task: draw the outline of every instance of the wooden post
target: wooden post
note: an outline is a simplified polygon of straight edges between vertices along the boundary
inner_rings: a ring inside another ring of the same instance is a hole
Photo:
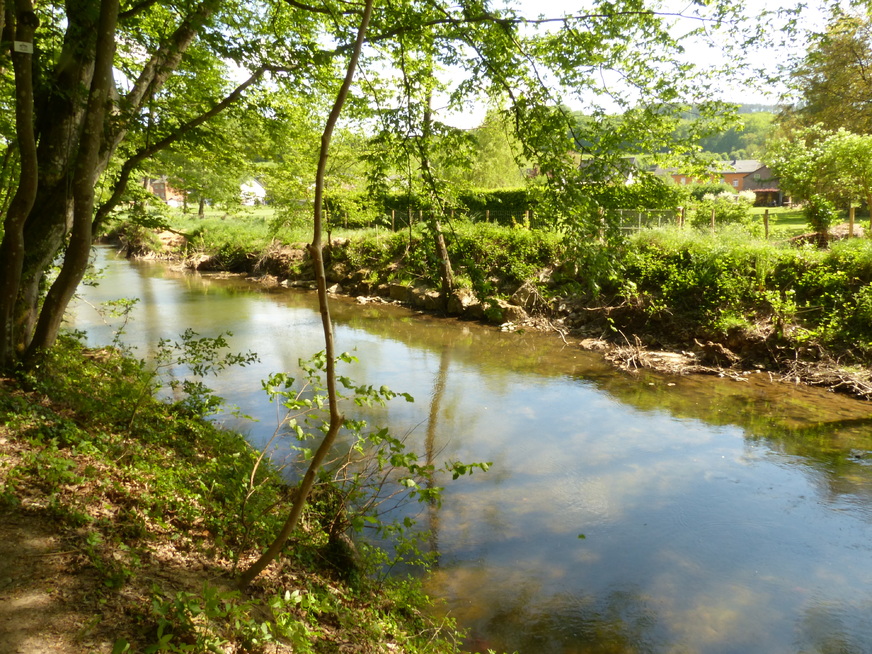
[[[486,215],[486,222],[489,223],[490,221],[490,210],[488,209],[487,208],[485,213]]]
[[[849,209],[849,239],[854,237],[855,213],[855,208],[852,204]]]
[[[395,232],[395,209],[391,209],[391,220],[392,232]]]
[[[716,212],[714,207],[712,207],[711,212],[711,231],[713,235],[715,232],[715,216]]]
[[[765,238],[768,240],[769,236],[769,210],[770,209],[766,208],[763,215],[764,229]]]

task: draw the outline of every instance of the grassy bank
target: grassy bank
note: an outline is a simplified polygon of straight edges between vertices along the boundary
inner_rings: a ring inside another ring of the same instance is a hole
[[[761,230],[723,227],[716,232],[674,227],[641,230],[616,243],[586,242],[571,248],[559,232],[456,221],[444,230],[458,286],[474,295],[483,307],[475,316],[503,322],[507,302],[521,302],[515,294],[524,283],[533,288],[522,308],[544,319],[567,335],[610,340],[618,344],[637,341],[649,347],[683,350],[700,354],[713,343],[727,350],[707,364],[781,371],[793,377],[807,378],[802,366],[866,372],[872,367],[872,241],[865,237],[833,242],[823,250],[809,244],[796,244],[783,237],[798,228],[796,212],[785,209],[772,212],[773,236],[765,240]],[[388,295],[391,284],[439,289],[438,262],[428,229],[418,224],[414,229],[396,233],[382,230],[344,232],[329,253],[328,280],[341,285],[344,292],[359,295]],[[207,227],[184,247],[215,254],[216,267],[293,279],[312,279],[303,250],[295,257],[281,256],[288,241],[280,239],[253,243],[231,237],[230,227]],[[869,397],[872,387],[864,383],[848,385],[851,391]],[[831,384],[842,387],[840,371]]]
[[[43,604],[18,622],[33,625],[25,631],[0,611],[0,630],[11,651],[49,651],[46,639],[65,652],[445,652],[459,651],[452,625],[426,617],[429,603],[416,581],[378,575],[380,560],[363,549],[352,554],[338,547],[328,527],[337,517],[328,486],[310,510],[281,558],[242,595],[234,589],[235,574],[263,550],[285,517],[293,492],[237,434],[220,430],[201,419],[199,405],[188,400],[167,404],[152,398],[154,377],[139,363],[109,350],[84,351],[75,340],[67,338],[31,373],[0,380],[0,500],[4,518],[0,527],[0,542],[5,544],[0,576],[8,606],[41,596]],[[51,540],[46,552],[27,549],[39,540],[34,533]]]

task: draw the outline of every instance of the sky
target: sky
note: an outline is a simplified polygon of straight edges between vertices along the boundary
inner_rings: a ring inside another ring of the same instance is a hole
[[[792,57],[800,56],[804,51],[804,38],[783,39],[775,28],[771,33],[775,41],[784,41],[780,44],[767,44],[757,52],[747,52],[748,61],[733,68],[737,74],[734,81],[723,80],[718,95],[720,99],[731,102],[757,104],[777,104],[786,87],[780,84],[765,85],[758,83],[763,77],[758,70],[763,69],[771,75],[775,74],[779,65],[786,63]],[[578,12],[584,8],[585,0],[507,0],[510,4],[529,17],[543,16],[555,17]],[[698,39],[686,44],[688,60],[703,68],[711,68],[723,64],[733,65],[723,50]],[[824,0],[810,0],[799,21],[800,30],[820,29],[825,25],[828,14]],[[482,103],[467,111],[453,114],[441,113],[441,119],[455,126],[468,128],[480,125],[487,108]],[[659,4],[664,12],[679,14],[693,14],[693,4],[687,0],[661,0]],[[675,18],[672,34],[679,35],[684,34],[699,25],[699,21]],[[774,6],[767,2],[767,9],[792,6],[793,3],[784,2]],[[583,110],[582,106],[570,100],[567,104],[574,109]],[[753,15],[759,8],[749,9],[749,20],[754,20]]]

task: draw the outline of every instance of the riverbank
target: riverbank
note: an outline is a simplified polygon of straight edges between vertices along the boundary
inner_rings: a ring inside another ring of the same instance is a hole
[[[749,372],[764,372],[775,380],[819,386],[872,400],[872,241],[863,237],[839,241],[824,251],[808,244],[766,241],[739,229],[713,235],[693,230],[663,229],[638,232],[619,246],[596,246],[582,253],[569,251],[558,234],[483,224],[458,224],[448,240],[456,281],[454,294],[445,302],[440,296],[438,276],[425,233],[363,232],[332,240],[327,253],[330,292],[356,296],[360,302],[391,300],[421,310],[489,322],[503,330],[550,330],[572,346],[599,351],[624,370],[652,368],[677,374],[694,373],[725,375],[739,379]],[[246,276],[256,283],[310,289],[315,285],[304,245],[273,241],[258,248],[234,245],[215,234],[207,241],[201,234],[188,238],[175,232],[149,233],[122,231],[118,233],[131,256],[168,259],[188,270],[208,274],[231,273]]]
[[[364,553],[352,563],[340,556],[326,529],[329,519],[312,508],[278,564],[271,566],[243,595],[233,588],[237,574],[261,552],[286,515],[293,491],[262,462],[241,435],[215,428],[184,402],[162,403],[152,397],[153,379],[140,364],[110,350],[88,351],[66,337],[32,373],[0,382],[0,654],[166,652],[459,652],[453,624],[428,617],[429,602],[417,582],[369,574]]]

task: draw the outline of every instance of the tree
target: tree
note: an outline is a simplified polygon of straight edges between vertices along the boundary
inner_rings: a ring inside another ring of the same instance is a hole
[[[313,241],[309,248],[317,281],[319,304],[325,341],[325,368],[330,418],[324,437],[315,452],[297,491],[293,506],[280,532],[265,553],[239,576],[237,585],[244,590],[281,552],[300,519],[317,475],[343,424],[344,418],[339,409],[337,388],[336,357],[332,325],[327,296],[327,287],[322,244],[322,210],[325,181],[331,138],[349,93],[372,14],[373,0],[366,0],[357,35],[344,79],[332,107],[322,134],[315,184],[315,195],[313,219]]]
[[[825,159],[823,170],[829,173],[832,192],[841,202],[865,201],[868,207],[872,208],[872,134],[855,134],[841,128],[827,140],[825,146]]]
[[[774,140],[770,145],[765,156],[765,160],[779,180],[782,188],[797,200],[804,200],[816,195],[826,196],[830,191],[831,172],[824,166],[827,162],[826,151],[826,143],[833,133],[818,126],[795,131],[788,136]]]
[[[812,35],[806,54],[793,68],[790,74],[792,85],[797,95],[792,107],[781,117],[783,122],[807,128],[818,123],[831,130],[842,128],[861,134],[872,134],[872,104],[868,101],[872,94],[872,17],[868,14],[847,14],[836,7],[825,30]]]
[[[739,124],[722,133],[702,139],[701,146],[705,151],[724,155],[731,159],[757,158],[761,156],[766,142],[772,130],[774,114],[763,111],[751,113],[740,113],[738,117]]]
[[[13,190],[5,215],[0,267],[0,369],[5,369],[53,344],[65,307],[84,271],[92,234],[108,219],[133,174],[159,152],[194,141],[195,132],[246,95],[265,77],[278,92],[300,100],[334,94],[337,86],[336,67],[346,61],[364,5],[328,0],[314,6],[298,0],[184,0],[170,4],[164,1],[78,0],[65,4],[49,3],[35,12],[28,0],[14,0],[5,14],[4,43],[19,43],[2,54],[12,61],[14,76],[0,91],[0,97],[15,109],[15,132],[6,134],[8,161],[15,160]],[[533,19],[475,0],[453,3],[398,0],[377,7],[360,63],[364,71],[348,102],[353,116],[373,115],[372,109],[389,112],[404,104],[388,91],[399,87],[415,123],[410,134],[421,136],[408,151],[425,178],[438,183],[437,159],[452,148],[434,149],[456,137],[435,116],[434,99],[456,108],[489,97],[507,106],[526,159],[550,173],[546,186],[555,206],[581,202],[592,211],[563,210],[554,214],[569,227],[590,223],[598,211],[576,189],[581,180],[569,152],[574,140],[566,135],[572,121],[561,107],[561,87],[590,102],[599,96],[628,109],[616,134],[596,118],[586,154],[596,161],[582,177],[609,177],[624,166],[621,149],[627,142],[642,150],[674,155],[688,151],[670,137],[676,118],[669,110],[690,101],[701,107],[705,87],[681,58],[681,46],[669,31],[670,16],[656,14],[636,0],[594,2],[587,11],[552,19]],[[730,4],[720,1],[710,6],[692,5],[704,30],[732,24]],[[715,102],[700,112],[700,124],[719,120],[722,107]],[[454,70],[462,78],[441,90],[432,80]],[[44,273],[61,253],[60,275],[49,285]],[[242,82],[234,82],[227,62],[249,73]],[[605,116],[605,109],[591,109],[595,117]],[[621,76],[621,88],[613,83],[615,73]],[[594,232],[580,229],[578,239]],[[270,115],[268,105],[256,109]]]
[[[510,118],[504,111],[490,110],[482,123],[470,133],[474,140],[471,165],[467,172],[459,173],[469,187],[490,189],[520,187],[524,182],[523,166],[519,163],[521,152],[520,142],[514,135]]]
[[[36,14],[29,2],[19,0],[6,14],[6,35],[14,30],[15,47],[1,54],[4,60],[13,59],[14,77],[15,132],[5,135],[8,150],[17,150],[16,192],[5,214],[0,275],[0,317],[4,329],[0,341],[0,369],[5,369],[53,344],[67,305],[87,266],[92,236],[121,198],[132,172],[149,157],[181,140],[185,135],[222,110],[265,73],[266,66],[254,68],[251,76],[232,90],[226,82],[216,87],[205,84],[226,58],[263,50],[251,27],[239,26],[238,51],[214,32],[219,24],[230,30],[229,21],[245,23],[256,12],[247,5],[216,0],[184,2],[173,6],[147,2],[121,7],[119,0],[84,0],[65,5],[46,5]],[[62,251],[61,271],[40,300],[48,267]],[[118,157],[112,177],[102,177]]]
[[[810,204],[808,213],[810,225],[819,233],[824,234],[832,221],[833,211],[831,207],[840,203],[849,205],[856,201],[864,201],[872,208],[872,134],[856,134],[843,129],[832,132],[817,126],[794,133],[791,138],[783,138],[774,142],[768,156],[769,165],[780,179],[783,187],[798,199],[806,200]]]

